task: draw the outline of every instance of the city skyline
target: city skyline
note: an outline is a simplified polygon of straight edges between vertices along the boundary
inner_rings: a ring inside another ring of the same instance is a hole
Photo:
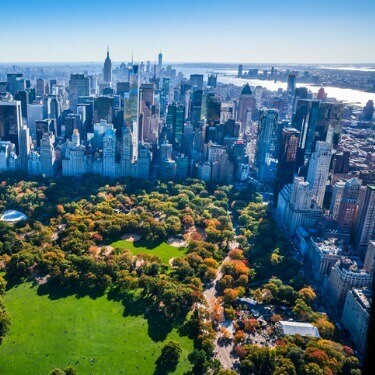
[[[136,4],[113,0],[100,8],[95,6],[97,1],[90,2],[90,8],[87,1],[74,2],[69,0],[61,4],[39,1],[30,7],[30,1],[20,0],[17,7],[17,28],[11,16],[4,19],[4,28],[10,31],[11,38],[4,38],[0,55],[0,62],[69,62],[102,61],[105,48],[109,43],[112,61],[129,61],[133,52],[136,61],[156,60],[160,49],[166,61],[183,62],[233,63],[237,62],[292,63],[375,63],[375,51],[369,47],[373,41],[375,27],[371,16],[375,10],[375,3],[367,0],[353,1],[332,1],[327,4],[320,0],[314,3],[316,12],[308,5],[295,0],[280,2],[273,0],[264,5],[260,1],[248,2],[234,0],[229,4],[223,1],[206,1],[202,4],[196,1],[185,4],[181,1],[170,2],[166,1],[144,1],[141,8]],[[7,3],[2,5],[4,13],[11,14],[15,9]],[[281,35],[283,43],[278,42]]]

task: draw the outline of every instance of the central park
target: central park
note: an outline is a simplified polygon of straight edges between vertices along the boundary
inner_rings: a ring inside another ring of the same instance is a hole
[[[317,312],[314,302],[317,295],[300,272],[302,267],[289,243],[273,219],[261,196],[249,186],[217,186],[193,179],[181,183],[126,180],[115,183],[92,175],[80,181],[68,178],[24,180],[9,175],[0,183],[0,211],[17,210],[28,218],[12,224],[0,220],[0,374],[11,375],[133,374],[158,375],[174,374],[195,375],[211,374],[226,375],[242,374],[315,375],[336,374],[357,375],[359,364],[351,348],[338,342],[340,338],[326,313]],[[277,336],[278,321],[289,318],[315,325],[321,335],[317,338]],[[266,320],[257,318],[257,312],[246,305],[247,301],[255,301],[261,311],[271,311]]]

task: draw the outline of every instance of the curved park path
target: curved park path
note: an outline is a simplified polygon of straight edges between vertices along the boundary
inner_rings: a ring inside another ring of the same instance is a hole
[[[231,356],[234,345],[233,340],[225,346],[219,345],[218,341],[220,337],[220,333],[218,332],[214,341],[214,350],[216,354],[217,359],[221,362],[222,366],[227,369],[232,369],[236,360]],[[214,306],[216,302],[216,288],[218,281],[223,277],[222,270],[222,264],[230,259],[227,255],[218,269],[217,275],[213,282],[207,285],[207,287],[204,291],[204,295],[206,300],[209,312],[212,313]],[[232,241],[229,245],[229,249],[231,250],[238,247],[238,243]]]

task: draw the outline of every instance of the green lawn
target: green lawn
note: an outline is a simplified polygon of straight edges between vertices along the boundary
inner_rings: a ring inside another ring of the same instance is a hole
[[[138,245],[137,246],[137,242],[126,241],[124,240],[120,240],[110,244],[115,248],[125,248],[131,251],[135,255],[142,253],[154,254],[159,256],[163,261],[163,262],[167,264],[171,258],[184,256],[186,249],[180,250],[179,248],[173,247],[166,243],[165,242],[151,249]]]
[[[170,339],[178,341],[183,351],[175,374],[182,374],[190,368],[187,356],[193,349],[193,342],[187,336],[181,337],[175,328],[164,329],[155,322],[146,320],[141,313],[146,307],[138,300],[124,305],[120,302],[108,300],[106,295],[97,298],[70,296],[62,298],[52,299],[47,295],[37,295],[38,288],[26,283],[11,289],[6,293],[6,306],[12,320],[10,329],[0,346],[0,375],[29,375],[49,374],[50,370],[56,367],[62,368],[70,364],[76,367],[79,374],[111,374],[142,375],[153,374],[155,369],[155,360],[159,357],[163,344]]]

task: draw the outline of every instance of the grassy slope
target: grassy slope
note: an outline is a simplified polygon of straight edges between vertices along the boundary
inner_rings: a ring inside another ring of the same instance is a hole
[[[166,243],[163,243],[151,249],[138,245],[137,246],[137,242],[132,242],[123,240],[119,240],[110,244],[115,248],[125,248],[129,250],[136,255],[142,253],[146,253],[158,255],[162,259],[165,264],[168,264],[168,262],[171,258],[184,256],[184,250],[179,250],[179,248],[173,247]]]
[[[140,313],[145,307],[141,304],[135,307],[133,302],[125,307],[121,302],[111,301],[105,296],[93,299],[87,296],[80,298],[73,296],[51,300],[48,295],[37,295],[37,288],[27,283],[8,290],[6,297],[7,309],[12,318],[11,328],[0,346],[0,374],[5,375],[49,374],[51,369],[57,367],[63,368],[69,364],[75,365],[79,374],[127,374],[153,374],[156,360],[160,354],[163,341],[172,339],[180,342],[183,349],[179,364],[175,373],[182,374],[189,369],[188,354],[193,349],[193,342],[188,338],[179,336],[175,329],[167,330],[164,335],[157,334],[158,327],[152,327],[153,322],[148,322]],[[92,358],[97,361],[92,364],[88,361]]]

